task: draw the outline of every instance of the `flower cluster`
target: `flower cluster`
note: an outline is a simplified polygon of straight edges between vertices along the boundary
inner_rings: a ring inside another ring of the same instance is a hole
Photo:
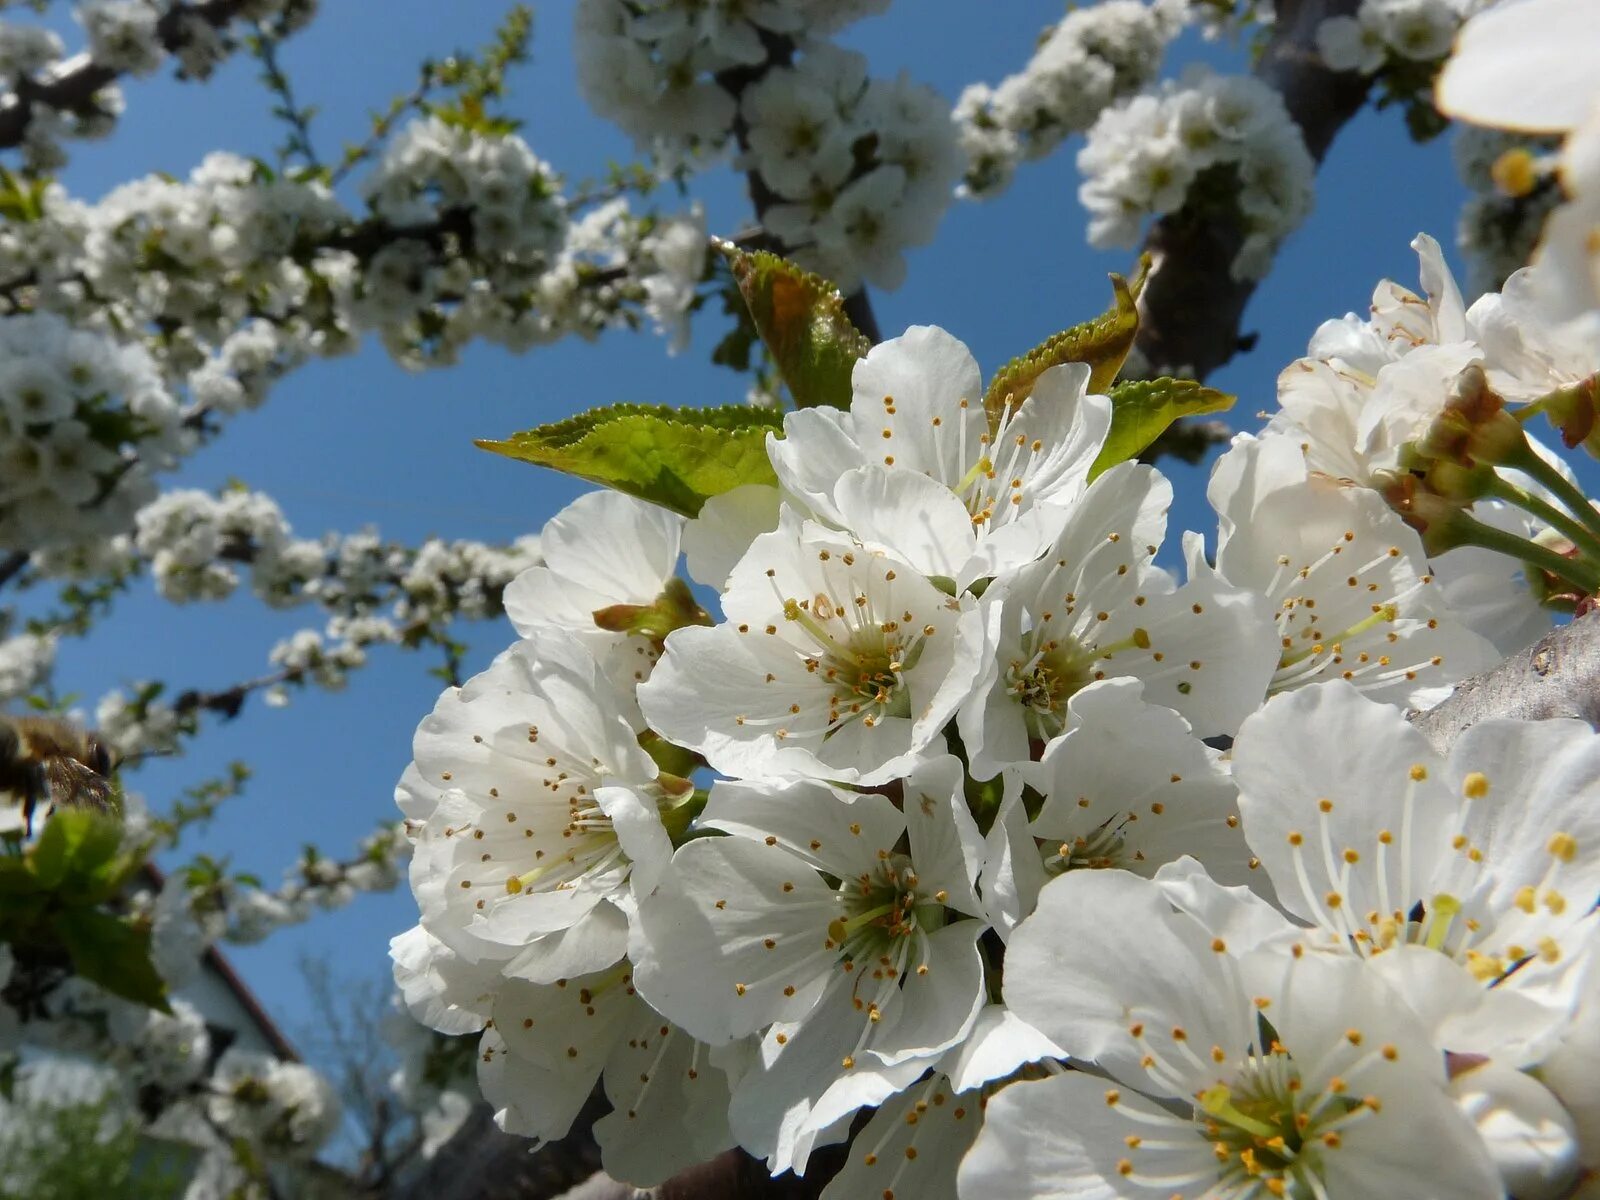
[[[0,1057],[10,1082],[0,1106],[0,1143],[5,1146],[6,1171],[28,1171],[48,1164],[54,1152],[48,1141],[60,1132],[51,1110],[81,1109],[102,1143],[120,1135],[178,1147],[201,1162],[190,1196],[267,1196],[265,1170],[275,1174],[312,1155],[340,1123],[340,1106],[331,1083],[309,1067],[213,1040],[213,1031],[198,1008],[180,996],[170,1000],[170,1012],[159,1012],[111,994],[79,975],[64,976],[55,963],[14,963],[9,947],[0,946],[0,982],[16,985],[0,1005]],[[156,955],[169,984],[178,988],[195,975],[205,943],[197,939],[180,946],[168,940],[169,954]],[[43,1194],[36,1179],[0,1174],[0,1182],[21,1194]],[[229,1187],[207,1192],[202,1181],[214,1177],[231,1181]]]
[[[973,83],[962,92],[954,112],[967,162],[962,194],[982,198],[1000,194],[1009,184],[1019,161],[1044,157],[1070,135],[1088,130],[1107,107],[1140,91],[1156,79],[1168,43],[1188,24],[1188,4],[1159,0],[1108,0],[1070,12],[1041,39],[1025,68],[994,86]]]
[[[694,4],[665,0],[640,5],[611,0],[583,0],[577,11],[576,40],[580,86],[592,109],[620,126],[661,161],[677,164],[714,155],[738,137],[737,164],[749,174],[763,224],[795,259],[850,292],[863,282],[894,289],[905,278],[904,249],[929,242],[963,169],[963,157],[947,105],[935,92],[902,76],[892,81],[868,78],[865,58],[825,41],[826,34],[885,6],[884,0],[764,0],[757,4]]]
[[[23,633],[0,640],[0,703],[6,703],[26,696],[50,674],[54,664],[57,642],[53,636],[31,633]]]
[[[1316,30],[1316,44],[1324,62],[1334,70],[1374,74],[1395,60],[1419,63],[1436,63],[1447,55],[1466,12],[1473,6],[1463,0],[1362,0],[1354,16],[1343,15],[1325,18]]]
[[[7,221],[0,233],[0,290],[11,313],[0,318],[8,366],[0,393],[0,547],[30,549],[85,545],[128,527],[136,507],[154,498],[151,473],[169,468],[216,428],[216,420],[260,404],[275,380],[312,358],[344,353],[370,330],[408,367],[450,363],[468,341],[482,337],[516,349],[650,319],[680,345],[705,267],[707,242],[698,210],[672,217],[632,211],[624,197],[582,211],[565,197],[560,179],[514,134],[486,133],[427,116],[396,135],[363,183],[369,211],[353,215],[314,174],[277,175],[236,154],[212,153],[183,181],[155,176],[125,184],[92,205],[78,202],[57,185],[7,183],[30,219]]]
[[[1594,319],[1562,322],[1552,317],[1540,282],[1541,268],[1526,268],[1509,278],[1504,290],[1465,306],[1436,242],[1423,235],[1413,243],[1421,258],[1422,296],[1387,280],[1375,290],[1370,315],[1327,322],[1313,337],[1307,356],[1290,365],[1279,378],[1279,408],[1263,430],[1262,445],[1281,442],[1306,471],[1381,492],[1424,537],[1439,581],[1465,621],[1504,653],[1513,653],[1549,627],[1542,600],[1594,583],[1596,511],[1548,450],[1529,439],[1506,407],[1569,391],[1600,369],[1600,339]],[[1579,388],[1575,407],[1552,403],[1549,414],[1563,429],[1591,418]]]
[[[1089,239],[1096,247],[1135,243],[1144,218],[1187,207],[1198,212],[1238,213],[1246,237],[1230,268],[1235,278],[1258,279],[1266,273],[1279,244],[1310,213],[1315,165],[1279,95],[1273,88],[1249,76],[1221,76],[1198,70],[1151,93],[1142,94],[1104,111],[1091,129],[1077,163],[1085,179],[1078,195],[1090,214]]]
[[[723,86],[727,76],[766,63],[773,43],[819,38],[886,7],[889,0],[757,0],[752,4],[719,0],[709,4],[678,0],[648,0],[638,5],[617,0],[580,0],[575,14],[575,50],[580,90],[591,109],[618,125],[644,147],[672,160],[721,150],[732,132],[738,104],[735,86]]]
[[[337,1096],[325,1078],[302,1064],[283,1061],[270,1056],[231,1048],[223,1054],[212,1074],[208,1107],[210,1118],[224,1135],[241,1138],[285,1154],[307,1154],[315,1151],[337,1128],[340,1112]]]
[[[255,0],[226,4],[185,4],[159,0],[84,0],[74,8],[86,42],[83,54],[67,59],[62,39],[50,29],[0,21],[0,86],[6,87],[5,106],[20,110],[20,142],[31,169],[52,170],[65,162],[64,141],[105,136],[112,128],[123,107],[120,89],[103,75],[149,75],[171,57],[177,58],[179,78],[205,79],[242,44],[235,23],[269,27],[278,38],[303,27],[316,14],[316,0]],[[92,80],[92,93],[81,97],[70,84],[79,76]],[[43,3],[29,5],[42,12]]]
[[[1385,284],[1371,322],[1337,321],[1317,334],[1328,356],[1289,368],[1281,418],[1223,456],[1210,482],[1218,543],[1185,534],[1186,581],[1159,565],[1172,489],[1153,467],[1100,461],[1113,414],[1082,363],[1049,367],[1022,397],[989,398],[967,348],[938,328],[913,328],[855,364],[850,408],[793,411],[767,445],[777,482],[713,496],[692,520],[613,492],[581,497],[542,531],[544,562],[508,587],[505,606],[521,638],[483,674],[444,695],[419,728],[396,796],[411,835],[419,925],[392,942],[396,979],[410,1013],[444,1035],[479,1032],[478,1083],[506,1131],[559,1138],[598,1081],[613,1106],[595,1128],[609,1172],[645,1187],[732,1144],[800,1174],[816,1148],[853,1137],[848,1162],[825,1195],[954,1195],[1024,1197],[1049,1186],[1103,1196],[1254,1187],[1275,1195],[1402,1194],[1419,1128],[1450,1158],[1450,1196],[1557,1195],[1600,1150],[1580,1142],[1588,1102],[1561,1042],[1578,1043],[1600,890],[1600,737],[1577,722],[1487,724],[1441,754],[1403,719],[1498,657],[1483,610],[1526,601],[1524,581],[1469,564],[1445,587],[1417,531],[1350,461],[1403,464],[1424,433],[1371,417],[1391,441],[1344,445],[1325,412],[1298,407],[1297,372],[1357,373],[1360,346],[1413,369],[1462,335],[1466,319],[1424,242],[1432,302]],[[1478,372],[1530,386],[1538,334],[1511,292],[1479,308]],[[1410,381],[1440,412],[1463,390],[1452,375]],[[1549,1117],[1551,1153],[1530,1163],[1520,1131]]]
[[[137,508],[156,494],[151,471],[173,461],[193,440],[183,427],[181,410],[141,347],[120,345],[98,332],[72,328],[55,314],[39,313],[0,319],[0,549],[16,550],[98,538],[126,527]]]
[[[749,150],[740,159],[776,198],[762,220],[802,264],[827,276],[848,293],[864,280],[885,288],[897,288],[904,278],[903,249],[930,241],[963,166],[949,112],[935,92],[904,77],[891,81],[869,79],[864,56],[823,44],[809,48],[795,66],[772,68],[742,93],[740,104]]]

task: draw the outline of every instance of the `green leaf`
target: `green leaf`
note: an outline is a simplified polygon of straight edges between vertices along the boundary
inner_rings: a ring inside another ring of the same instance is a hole
[[[1236,397],[1186,379],[1161,378],[1154,380],[1133,380],[1112,386],[1108,393],[1113,405],[1112,423],[1107,438],[1091,470],[1091,480],[1113,465],[1136,457],[1180,417],[1226,410],[1236,402]]]
[[[165,983],[153,965],[150,932],[144,927],[95,909],[70,909],[55,916],[51,924],[79,974],[116,995],[164,1012],[170,1012]]]
[[[615,405],[590,411],[558,423],[538,427],[501,441],[479,440],[477,446],[498,454],[552,468],[640,498],[688,516],[695,516],[707,499],[746,484],[777,482],[764,448],[767,433],[782,431],[781,414],[742,405],[708,409],[676,409],[664,406]]]
[[[870,350],[871,343],[846,316],[841,294],[830,282],[766,251],[747,252],[725,242],[719,245],[754,321],[798,407],[850,407],[853,364]]]
[[[1090,365],[1089,393],[1104,394],[1115,379],[1135,341],[1139,323],[1136,302],[1149,268],[1149,256],[1142,258],[1139,272],[1131,284],[1117,273],[1110,276],[1114,295],[1112,307],[1097,317],[1063,331],[1001,368],[991,381],[985,396],[985,409],[996,420],[1008,404],[1017,407],[1029,396],[1039,376],[1046,370],[1061,363],[1080,362]]]
[[[29,855],[30,868],[42,889],[51,890],[64,887],[79,887],[96,882],[118,857],[122,834],[121,824],[113,817],[93,810],[57,808],[48,818],[37,842]]]

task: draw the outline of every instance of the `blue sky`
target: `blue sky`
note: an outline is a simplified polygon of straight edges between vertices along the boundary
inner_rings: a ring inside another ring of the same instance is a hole
[[[516,355],[473,346],[457,368],[418,376],[401,370],[374,344],[353,357],[310,365],[281,383],[263,409],[237,418],[223,437],[187,463],[173,482],[210,489],[236,478],[277,498],[300,535],[369,527],[411,543],[430,535],[506,540],[539,526],[582,487],[554,474],[486,456],[470,444],[607,402],[732,403],[742,398],[746,381],[706,362],[722,323],[713,315],[699,320],[692,349],[670,360],[660,338],[618,335]],[[168,861],[169,867],[204,849],[274,882],[307,841],[342,856],[379,821],[393,818],[392,785],[409,759],[410,732],[436,699],[435,659],[380,649],[343,693],[300,692],[285,711],[252,704],[238,721],[210,729],[184,760],[152,762],[127,781],[159,807],[180,788],[243,758],[256,770],[250,788]],[[1241,429],[1272,404],[1274,377],[1323,319],[1366,307],[1373,285],[1385,274],[1416,285],[1410,238],[1425,229],[1449,246],[1462,196],[1445,139],[1421,149],[1410,144],[1397,113],[1364,113],[1337,143],[1319,180],[1316,214],[1291,240],[1245,317],[1260,345],[1210,381],[1241,396],[1232,422]],[[1130,254],[1090,252],[1084,241],[1073,140],[1046,161],[1023,166],[1011,191],[989,204],[953,206],[934,245],[911,252],[908,280],[898,292],[873,296],[886,335],[918,322],[941,324],[970,344],[986,371],[1106,304],[1106,272],[1129,268]],[[324,0],[319,18],[280,52],[302,101],[322,109],[313,126],[324,158],[366,133],[366,113],[411,86],[422,57],[482,43],[506,6],[499,0]],[[246,595],[225,603],[173,607],[141,581],[90,639],[61,648],[58,685],[91,701],[108,688],[138,678],[166,678],[175,689],[223,687],[261,672],[274,642],[318,613],[272,613]],[[207,86],[159,78],[128,84],[126,116],[109,142],[78,145],[64,182],[85,199],[152,170],[183,176],[212,148],[267,155],[281,139],[252,61],[237,57]],[[904,0],[884,16],[860,23],[842,40],[866,53],[877,76],[906,71],[952,100],[970,80],[996,81],[1024,63],[1038,31],[1062,14],[1061,0]],[[632,157],[628,140],[588,112],[577,95],[569,47],[573,0],[539,6],[532,63],[514,72],[509,107],[536,152],[575,181]],[[292,1036],[311,1019],[296,963],[300,954],[325,955],[350,979],[386,975],[386,940],[414,920],[414,904],[404,887],[231,954],[245,977]],[[730,233],[750,219],[738,178],[725,167],[695,181],[714,232]],[[1175,526],[1214,531],[1201,506],[1204,471],[1175,467]],[[467,626],[475,671],[511,640],[509,625]],[[1191,39],[1178,52],[1239,70],[1242,52]]]

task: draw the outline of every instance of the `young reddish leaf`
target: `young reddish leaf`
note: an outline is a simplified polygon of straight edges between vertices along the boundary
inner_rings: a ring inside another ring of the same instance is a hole
[[[746,252],[725,241],[720,245],[754,321],[798,407],[827,406],[848,408],[851,396],[851,376],[854,363],[868,352],[872,344],[845,315],[842,297],[832,284],[767,251]]]

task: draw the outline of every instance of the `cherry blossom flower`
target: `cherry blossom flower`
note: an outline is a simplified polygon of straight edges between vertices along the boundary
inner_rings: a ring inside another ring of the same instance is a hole
[[[713,768],[734,777],[818,777],[871,785],[901,776],[936,738],[965,695],[978,666],[977,649],[958,646],[955,630],[963,607],[891,551],[874,548],[809,521],[757,537],[730,577],[721,603],[725,620],[714,628],[686,627],[667,635],[664,657],[638,694],[647,722],[667,739],[702,753]]]
[[[1119,871],[1072,872],[1044,888],[1038,910],[1012,937],[1006,964],[1006,1003],[1075,1058],[1095,1064],[1108,1078],[1078,1070],[1009,1086],[988,1102],[983,1133],[960,1169],[961,1196],[996,1200],[1047,1195],[1102,1198],[1195,1195],[1360,1196],[1498,1198],[1501,1186],[1482,1141],[1447,1093],[1443,1064],[1422,1027],[1360,961],[1237,946],[1191,913],[1174,912],[1160,884]]]

